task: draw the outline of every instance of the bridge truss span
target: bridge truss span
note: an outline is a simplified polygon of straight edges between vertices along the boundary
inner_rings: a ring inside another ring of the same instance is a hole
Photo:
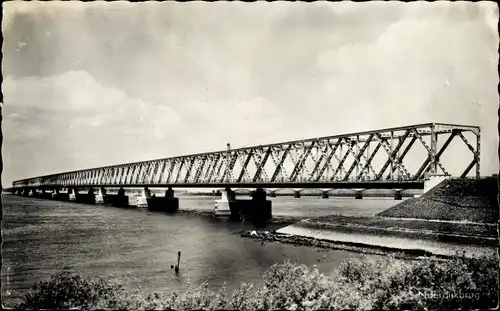
[[[409,187],[422,183],[427,174],[439,174],[464,177],[472,175],[479,178],[480,166],[480,127],[434,123],[416,125],[316,138],[226,150],[94,168],[25,179],[14,182],[14,188],[21,187],[88,187],[111,186],[135,187],[139,186],[158,187],[212,187],[229,186],[252,187],[329,187],[375,185],[405,185]]]

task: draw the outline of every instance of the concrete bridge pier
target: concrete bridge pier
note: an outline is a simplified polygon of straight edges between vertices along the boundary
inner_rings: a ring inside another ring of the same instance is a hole
[[[140,208],[144,208],[143,207],[147,208],[148,206],[148,199],[152,198],[151,197],[151,193],[147,186],[142,191],[141,195],[136,198],[136,206]]]
[[[70,188],[68,189],[69,199],[71,201],[76,201],[77,199],[78,190],[75,188]]]
[[[106,193],[106,189],[104,187],[100,187],[98,193],[95,197],[95,203],[98,204],[104,204],[105,202]]]
[[[301,198],[301,194],[300,191],[294,191],[294,198]]]
[[[36,195],[36,189],[31,189],[29,192],[28,196],[33,197],[37,196]]]
[[[363,195],[362,191],[365,189],[356,189],[355,192],[355,199],[363,199]]]
[[[69,199],[69,190],[65,192],[62,191],[63,189],[56,188],[52,194],[53,198],[56,200],[68,201]]]
[[[160,211],[162,212],[173,213],[179,210],[179,199],[175,195],[174,191],[170,186],[165,192],[165,197],[159,197],[153,196],[148,199],[147,200],[148,209],[152,211]]]
[[[221,199],[216,201],[215,214],[218,216],[230,216],[230,220],[235,221],[240,221],[245,222],[249,221],[259,227],[264,227],[268,219],[272,218],[272,202],[266,199],[267,194],[261,187],[252,192],[252,200],[245,199],[241,200],[236,200],[234,191],[229,188],[227,188],[223,191]]]
[[[321,198],[326,199],[330,198],[329,197],[328,189],[326,190],[323,189],[321,190],[322,192]]]
[[[267,194],[262,188],[257,188],[252,194],[252,198],[251,203],[247,211],[244,210],[244,216],[248,215],[254,224],[258,227],[264,227],[268,219],[272,219],[272,202],[266,198]]]
[[[214,210],[216,216],[229,216],[233,220],[239,220],[239,215],[234,208],[232,209],[231,210],[231,206],[235,206],[234,202],[236,201],[235,196],[235,194],[233,190],[229,188],[227,188],[223,191],[221,191],[221,197],[220,199],[215,201],[215,205]]]
[[[51,193],[48,193],[45,188],[41,188],[41,192],[39,196],[41,198],[46,199],[51,198]]]
[[[394,200],[402,200],[402,190],[395,190],[394,196]]]
[[[29,196],[30,192],[31,191],[27,188],[26,188],[24,189],[23,190],[23,196]]]
[[[120,187],[117,194],[108,194],[104,188],[103,199],[105,204],[108,204],[119,207],[127,207],[129,204],[129,197],[125,195],[125,191],[122,186],[121,188]]]
[[[95,190],[94,188],[90,187],[87,192],[88,193],[79,193],[77,188],[73,189],[73,190],[75,194],[75,201],[81,203],[90,204],[94,204],[96,203]]]
[[[45,199],[51,199],[53,198],[53,194],[55,190],[51,189],[53,190],[49,192],[48,189],[42,188],[42,190],[41,197]]]

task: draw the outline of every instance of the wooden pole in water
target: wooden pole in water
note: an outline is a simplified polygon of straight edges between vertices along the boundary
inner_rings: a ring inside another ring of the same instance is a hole
[[[178,273],[179,271],[180,261],[181,253],[182,252],[178,251],[178,257],[177,264],[175,268],[175,272]]]

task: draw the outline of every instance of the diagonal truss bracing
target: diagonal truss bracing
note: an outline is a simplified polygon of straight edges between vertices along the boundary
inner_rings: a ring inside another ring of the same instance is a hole
[[[34,187],[135,186],[143,185],[152,186],[216,186],[221,184],[246,185],[258,184],[279,185],[277,184],[338,183],[364,181],[384,182],[389,181],[420,181],[425,179],[428,174],[442,174],[454,176],[467,176],[475,166],[474,176],[479,177],[480,149],[480,127],[430,123],[418,125],[317,138],[183,156],[109,166],[25,179],[14,182],[14,187]],[[453,154],[454,162],[458,156],[466,159],[458,171],[453,169],[458,165],[446,159],[445,154],[455,140],[465,146],[459,155]],[[420,149],[420,156],[411,153]]]

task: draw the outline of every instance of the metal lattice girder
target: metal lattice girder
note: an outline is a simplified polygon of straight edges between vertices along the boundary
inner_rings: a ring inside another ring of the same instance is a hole
[[[418,183],[424,180],[427,173],[437,173],[437,167],[442,173],[450,175],[444,154],[448,149],[453,139],[461,140],[472,154],[472,159],[462,166],[466,169],[461,172],[452,172],[453,176],[466,176],[475,165],[477,178],[479,177],[480,147],[480,127],[431,123],[425,124],[295,141],[183,156],[116,165],[25,179],[14,182],[14,187],[81,187],[118,186],[122,187],[143,186],[177,186],[200,187],[241,185],[266,187],[296,186],[305,187],[320,184],[333,187],[335,183],[343,184],[365,182],[389,183],[394,173],[398,172],[398,182]],[[418,158],[411,152],[422,145],[426,156],[422,159]],[[469,143],[470,139],[464,133],[473,133],[477,138],[476,147]],[[383,177],[389,167],[389,175],[387,179]],[[417,140],[422,144],[414,145]]]

